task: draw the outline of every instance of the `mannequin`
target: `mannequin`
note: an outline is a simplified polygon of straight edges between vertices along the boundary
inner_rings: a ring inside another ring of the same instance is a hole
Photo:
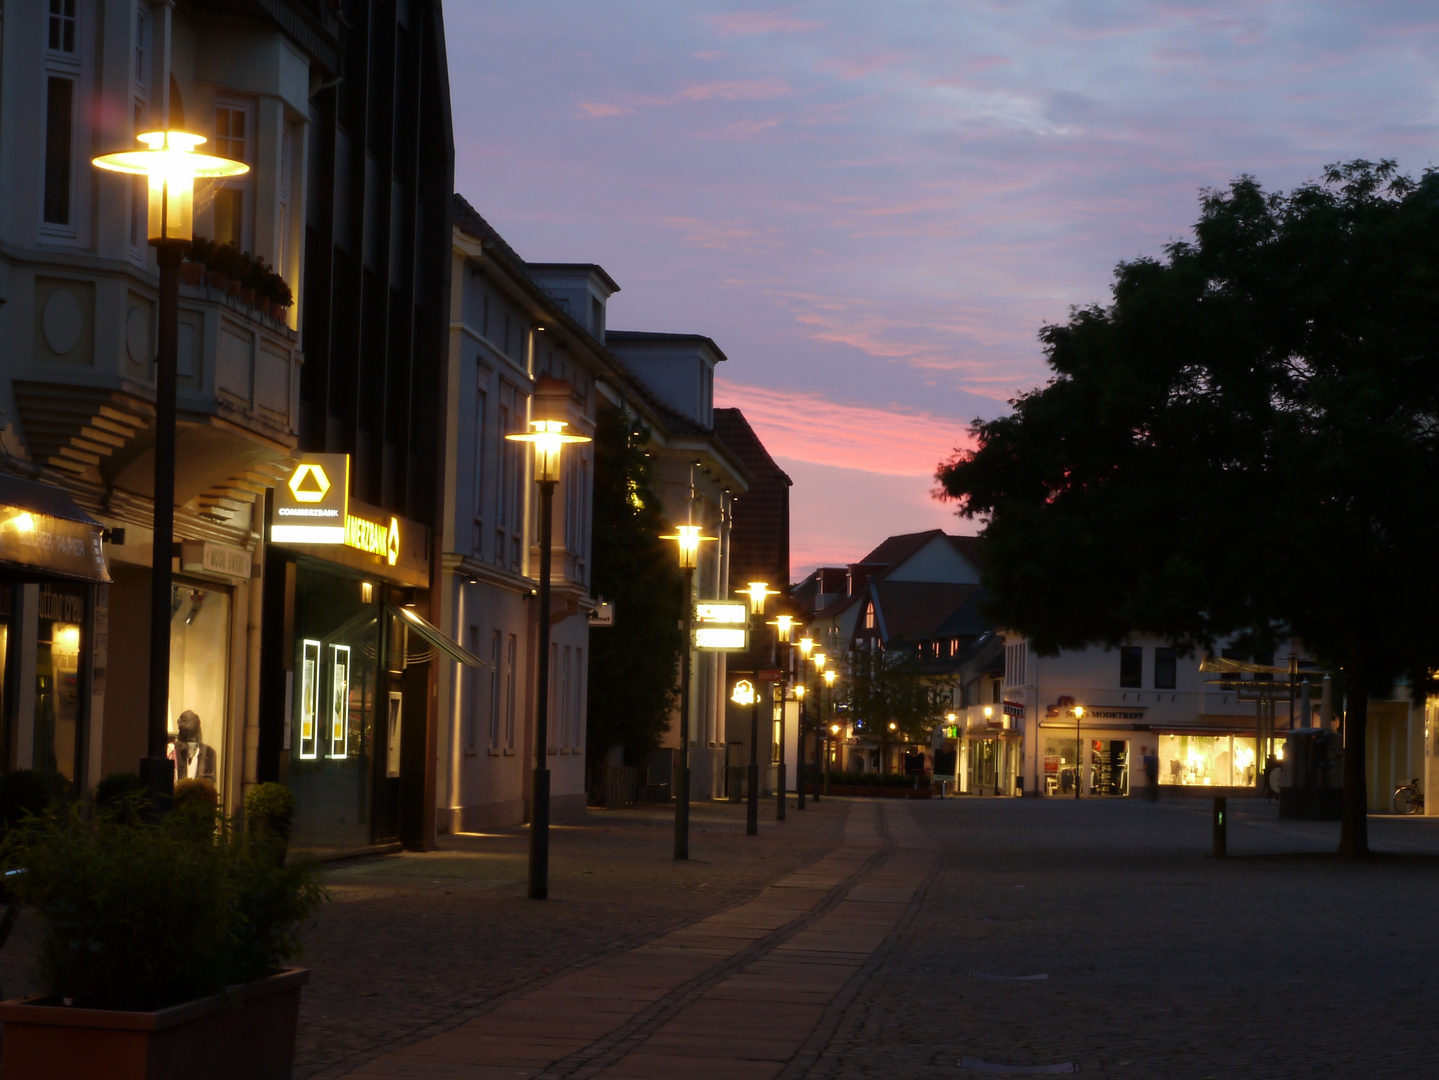
[[[216,782],[216,751],[202,741],[201,719],[194,711],[187,710],[182,713],[177,722],[178,733],[172,747],[172,757],[175,763],[175,779],[201,778]]]

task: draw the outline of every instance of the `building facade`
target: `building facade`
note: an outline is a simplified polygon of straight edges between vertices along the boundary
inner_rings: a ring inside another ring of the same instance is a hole
[[[586,443],[566,447],[554,500],[550,613],[538,612],[537,492],[528,447],[504,438],[527,430],[530,417],[564,418],[569,432],[591,437],[600,400],[596,384],[615,369],[602,343],[605,300],[619,288],[599,267],[526,264],[467,202],[455,196],[446,458],[448,482],[443,539],[442,626],[489,666],[445,672],[439,686],[448,717],[439,739],[441,828],[468,831],[528,821],[534,752],[535,671],[539,618],[549,617],[551,629],[547,737],[553,818],[584,813],[589,616],[595,608],[589,589],[593,453]]]

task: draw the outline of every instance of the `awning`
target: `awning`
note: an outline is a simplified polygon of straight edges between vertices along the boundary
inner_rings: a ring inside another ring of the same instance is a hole
[[[484,662],[448,637],[445,633],[422,617],[413,608],[396,606],[385,604],[386,610],[401,619],[410,630],[455,660],[468,666],[485,667]]]
[[[0,474],[0,563],[40,570],[67,578],[103,583],[111,581],[104,560],[101,524],[76,506],[65,491],[57,487]]]

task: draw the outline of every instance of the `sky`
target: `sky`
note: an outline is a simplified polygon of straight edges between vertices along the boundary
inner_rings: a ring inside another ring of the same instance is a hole
[[[449,0],[445,12],[456,148],[456,187],[526,260],[600,263],[622,287],[607,311],[610,328],[708,334],[728,356],[716,374],[715,404],[740,407],[792,481],[792,579],[820,564],[854,562],[888,535],[931,528],[978,531],[933,496],[936,465],[970,443],[969,424],[1004,414],[1009,400],[1048,377],[1037,332],[1078,306],[1106,302],[1114,266],[1189,236],[1200,190],[1252,173],[1269,189],[1291,189],[1338,160],[1393,158],[1415,176],[1433,163],[1439,143],[1439,5],[1428,1],[1246,0],[1234,3],[1025,0],[838,0],[778,5],[687,0]]]

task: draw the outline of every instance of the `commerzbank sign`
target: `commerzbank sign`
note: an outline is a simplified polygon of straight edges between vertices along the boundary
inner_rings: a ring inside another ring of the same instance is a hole
[[[349,501],[349,454],[311,454],[303,457],[283,484],[276,487],[270,536],[272,543],[342,545],[383,558],[389,566],[395,566],[401,553],[400,523],[396,517],[378,520],[351,512]]]

